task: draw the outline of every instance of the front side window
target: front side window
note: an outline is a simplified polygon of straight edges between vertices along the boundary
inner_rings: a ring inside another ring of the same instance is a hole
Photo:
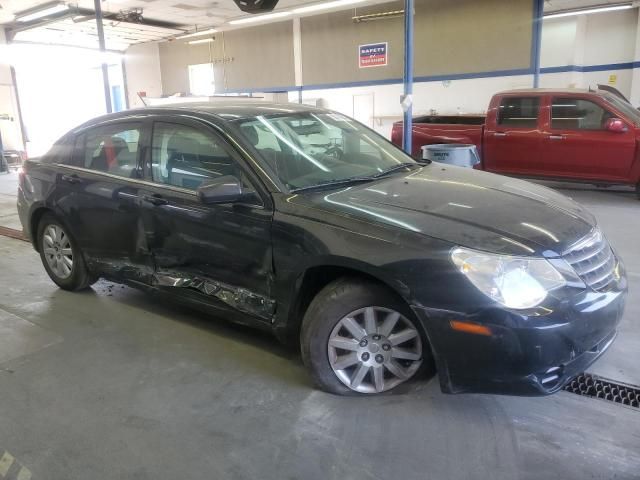
[[[504,97],[501,102],[498,111],[497,120],[497,124],[501,126],[529,128],[536,127],[539,111],[539,105],[540,101],[539,97]]]
[[[140,126],[133,124],[122,124],[120,125],[108,125],[95,128],[77,137],[74,157],[77,164],[89,169],[108,173],[127,178],[139,178],[139,170],[137,164],[140,133]]]
[[[153,129],[151,167],[153,180],[158,183],[194,190],[212,180],[229,175],[234,176],[242,180],[243,176],[239,167],[226,148],[222,146],[222,141],[212,134],[192,127],[184,125],[156,122]]]
[[[613,117],[612,114],[597,104],[588,100],[570,97],[558,97],[553,99],[551,119],[551,128],[555,129],[570,130],[599,130],[604,129],[606,120]]]
[[[331,182],[337,182],[357,177],[371,177],[404,163],[416,163],[413,159],[379,135],[355,121],[338,113],[326,113],[304,112],[258,116],[237,121],[241,133],[245,138],[259,153],[264,161],[288,188],[293,190]]]

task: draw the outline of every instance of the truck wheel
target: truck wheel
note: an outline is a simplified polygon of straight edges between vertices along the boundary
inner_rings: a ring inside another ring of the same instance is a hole
[[[301,335],[301,348],[303,360],[315,383],[322,389],[331,393],[346,395],[381,393],[392,389],[411,379],[425,365],[431,365],[431,357],[427,342],[410,309],[382,286],[371,282],[346,278],[332,282],[319,292],[310,305],[303,319]]]
[[[42,262],[50,278],[62,289],[74,291],[85,289],[95,282],[97,278],[91,275],[87,268],[82,254],[74,239],[68,232],[67,228],[52,214],[45,214],[40,221],[38,227],[37,242]]]

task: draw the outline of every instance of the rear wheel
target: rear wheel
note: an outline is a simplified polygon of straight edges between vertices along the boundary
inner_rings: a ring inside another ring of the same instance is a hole
[[[314,298],[304,317],[301,335],[301,348],[304,362],[316,384],[324,390],[339,394],[370,394],[388,391],[411,379],[425,362],[425,357],[429,358],[429,349],[408,308],[381,285],[364,281],[342,279],[329,284]]]
[[[80,250],[72,236],[57,218],[51,214],[45,214],[39,222],[37,241],[42,262],[50,278],[61,288],[68,290],[81,290],[86,288],[97,280],[89,273]]]

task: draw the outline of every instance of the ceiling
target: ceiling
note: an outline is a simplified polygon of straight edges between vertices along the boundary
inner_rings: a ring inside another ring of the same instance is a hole
[[[114,12],[125,9],[142,8],[145,18],[177,23],[192,28],[197,25],[204,26],[218,25],[237,17],[246,16],[235,4],[233,0],[103,0],[102,5],[103,11]],[[51,2],[51,0],[0,0],[0,23],[12,22],[14,13]],[[318,3],[318,0],[279,0],[277,8],[280,9],[312,3]],[[94,0],[77,0],[68,2],[92,10],[94,6]]]
[[[137,8],[141,8],[147,24],[133,23],[114,20],[105,20],[104,25],[107,49],[121,51],[125,50],[132,44],[166,39],[187,31],[209,27],[218,27],[231,20],[249,16],[237,7],[233,0],[102,0],[103,11],[112,13]],[[91,16],[84,19],[74,18],[61,19],[17,34],[13,40],[25,42],[59,44],[95,48],[97,44],[96,24]],[[51,0],[0,0],[0,24],[11,24],[16,13],[51,2]],[[588,7],[596,5],[620,3],[620,0],[545,0],[545,12]],[[303,5],[323,3],[328,0],[280,0],[276,10],[282,10]],[[77,0],[70,3],[89,10],[93,10],[95,0]],[[382,3],[389,0],[366,0],[365,4]],[[167,22],[173,25],[149,25],[154,22]]]

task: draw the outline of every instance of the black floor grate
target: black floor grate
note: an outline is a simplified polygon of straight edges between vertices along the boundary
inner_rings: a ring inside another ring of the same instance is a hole
[[[568,384],[564,388],[564,390],[581,395],[605,400],[636,408],[640,408],[640,387],[626,384],[607,379],[588,373],[583,373],[575,378]]]

